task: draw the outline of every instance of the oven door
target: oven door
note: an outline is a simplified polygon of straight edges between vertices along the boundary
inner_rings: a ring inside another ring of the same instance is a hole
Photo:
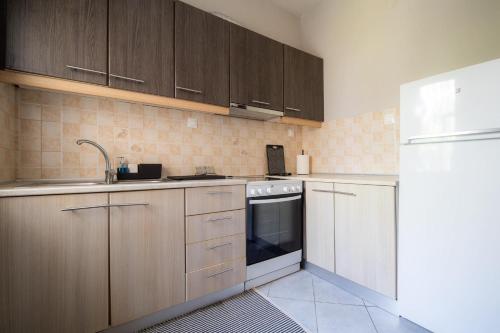
[[[247,199],[247,266],[270,259],[302,249],[302,194],[289,194],[291,195],[272,196]]]

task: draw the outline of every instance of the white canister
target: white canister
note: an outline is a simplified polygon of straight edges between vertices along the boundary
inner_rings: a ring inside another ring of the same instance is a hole
[[[301,154],[302,155],[297,155],[297,174],[300,175],[308,175],[309,173],[309,155]]]

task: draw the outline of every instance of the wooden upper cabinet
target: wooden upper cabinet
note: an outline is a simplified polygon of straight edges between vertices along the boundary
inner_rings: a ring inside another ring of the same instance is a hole
[[[7,6],[6,39],[6,52],[5,67],[10,69],[99,84],[107,84],[107,0],[6,0]]]
[[[281,111],[283,110],[283,44],[231,23],[230,30],[230,101],[235,103],[244,104]]]
[[[110,13],[109,18],[109,83],[111,87],[170,97],[174,97],[174,6],[172,0],[109,0]]]
[[[323,74],[323,60],[317,57],[291,47],[284,45],[284,111],[286,116],[294,117],[318,121],[324,121]]]
[[[181,2],[175,2],[175,97],[188,100],[223,106],[229,106],[229,25],[227,21]]]

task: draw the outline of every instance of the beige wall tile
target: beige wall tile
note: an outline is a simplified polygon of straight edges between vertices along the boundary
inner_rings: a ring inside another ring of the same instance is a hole
[[[42,124],[42,137],[47,138],[55,138],[60,139],[61,135],[61,124],[58,122],[49,122],[43,121]]]
[[[23,119],[41,120],[42,113],[42,109],[41,105],[37,104],[31,104],[21,103],[20,108],[20,118]]]
[[[41,121],[37,120],[20,119],[20,132],[22,136],[27,137],[37,137],[37,138],[41,136]]]
[[[57,168],[61,167],[61,153],[59,152],[42,152],[42,168]]]
[[[61,120],[61,107],[59,106],[47,105],[43,105],[42,108],[42,120],[45,121],[56,122],[60,122]]]
[[[41,146],[42,152],[60,152],[61,150],[61,140],[60,138],[56,138],[42,137],[42,141]]]

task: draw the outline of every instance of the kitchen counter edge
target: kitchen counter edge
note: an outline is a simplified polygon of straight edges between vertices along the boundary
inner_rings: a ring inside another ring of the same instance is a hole
[[[273,178],[282,179],[297,180],[315,182],[341,183],[348,184],[367,185],[390,186],[397,187],[399,184],[399,176],[395,175],[380,175],[358,174],[327,174],[315,173],[317,174],[302,175],[280,176],[270,176]]]
[[[221,180],[203,180],[181,181],[172,181],[157,183],[127,183],[88,185],[63,186],[23,187],[16,187],[14,183],[0,185],[0,198],[12,197],[29,196],[49,195],[70,194],[96,193],[150,190],[172,189],[217,186],[245,185],[247,181],[240,179],[223,179]]]

